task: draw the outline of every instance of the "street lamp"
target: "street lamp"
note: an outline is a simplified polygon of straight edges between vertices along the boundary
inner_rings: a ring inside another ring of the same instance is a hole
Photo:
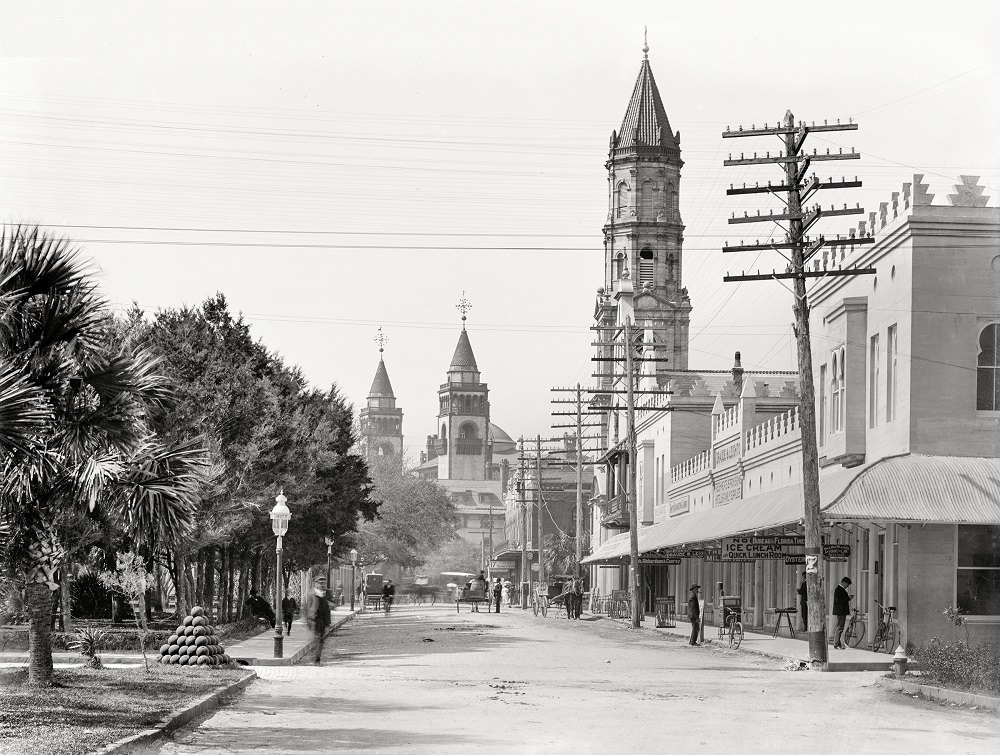
[[[324,538],[327,549],[327,568],[326,572],[327,594],[327,599],[332,598],[331,568],[332,566],[332,546],[334,543],[334,539],[331,532],[331,535]]]
[[[270,513],[273,533],[276,537],[276,580],[275,603],[275,614],[278,620],[275,625],[274,648],[274,658],[283,658],[283,648],[282,617],[281,608],[283,581],[282,570],[282,537],[287,533],[290,517],[290,511],[286,505],[287,498],[283,495],[283,488],[275,499],[276,504]]]
[[[351,594],[351,611],[355,611],[355,602],[356,588],[355,584],[356,570],[356,565],[358,554],[357,549],[352,548],[350,552],[352,567]]]

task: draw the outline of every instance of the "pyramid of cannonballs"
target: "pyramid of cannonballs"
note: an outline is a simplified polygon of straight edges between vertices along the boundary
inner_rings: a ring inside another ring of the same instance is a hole
[[[202,607],[195,606],[177,629],[160,648],[159,662],[163,664],[173,664],[193,666],[213,666],[229,664],[231,660],[214,634],[215,628],[210,625]]]

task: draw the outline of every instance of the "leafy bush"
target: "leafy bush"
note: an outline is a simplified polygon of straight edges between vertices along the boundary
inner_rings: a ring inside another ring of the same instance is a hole
[[[102,668],[100,654],[104,649],[109,634],[97,628],[85,627],[77,631],[68,645],[68,649],[76,651],[88,658],[88,664],[93,668]]]
[[[967,642],[947,643],[936,637],[926,646],[917,649],[915,657],[926,680],[946,687],[1000,696],[1000,655],[987,645],[970,646]]]

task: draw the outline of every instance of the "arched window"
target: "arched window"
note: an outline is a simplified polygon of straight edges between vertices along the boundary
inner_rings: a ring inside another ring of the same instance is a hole
[[[447,429],[446,424],[443,423],[441,427],[441,431],[440,436],[442,440],[446,440],[447,438]]]
[[[667,185],[666,194],[666,207],[668,215],[672,216],[676,213],[678,208],[677,203],[677,191],[674,184],[672,182]]]
[[[655,210],[654,196],[657,192],[653,181],[646,179],[642,184],[640,197],[641,205],[641,220],[651,220],[655,219]]]
[[[461,426],[459,438],[461,440],[473,440],[478,437],[477,428],[473,423],[469,422],[470,423],[465,423]]]
[[[979,350],[977,362],[977,410],[986,411],[1000,411],[1000,364],[1000,326],[992,324],[985,327],[979,335]]]
[[[655,260],[653,252],[649,247],[645,247],[640,251],[639,268],[639,283],[640,285],[646,282],[654,282],[655,274]]]
[[[629,202],[629,187],[624,181],[618,184],[615,201],[616,217],[622,217],[626,215]]]
[[[624,252],[619,252],[615,258],[615,267],[614,274],[615,280],[621,280],[624,276],[624,271],[626,267],[626,258]]]
[[[831,364],[831,379],[830,388],[831,406],[830,427],[831,433],[835,433],[839,431],[840,402],[841,398],[839,379],[839,357],[837,352],[833,352]]]

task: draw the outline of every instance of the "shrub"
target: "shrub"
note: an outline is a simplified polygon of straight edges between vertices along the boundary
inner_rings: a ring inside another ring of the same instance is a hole
[[[915,656],[925,679],[946,687],[1000,696],[1000,655],[987,645],[970,646],[967,642],[947,643],[936,637],[926,646],[917,650]]]
[[[76,632],[72,639],[68,644],[69,649],[76,651],[87,657],[89,666],[98,669],[103,667],[100,658],[100,653],[104,650],[108,637],[108,633],[96,628],[84,627]]]

